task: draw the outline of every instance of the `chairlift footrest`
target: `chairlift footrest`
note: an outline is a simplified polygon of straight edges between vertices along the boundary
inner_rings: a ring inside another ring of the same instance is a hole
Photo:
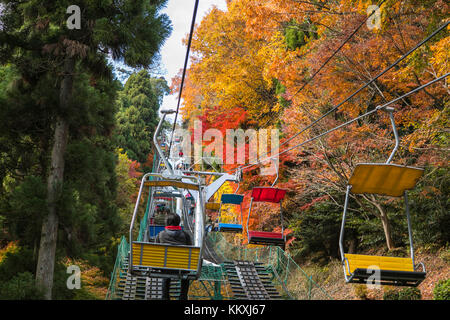
[[[369,269],[357,268],[350,277],[347,282],[350,283],[366,283],[382,285],[401,286],[410,286],[415,287],[421,283],[426,277],[426,272],[404,271],[383,270],[379,270],[379,278],[377,279],[373,269]]]

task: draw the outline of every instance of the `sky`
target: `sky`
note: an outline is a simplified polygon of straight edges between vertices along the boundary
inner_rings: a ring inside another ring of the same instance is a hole
[[[172,22],[173,30],[171,35],[166,41],[161,50],[162,69],[168,71],[164,76],[170,86],[171,80],[184,66],[184,62],[187,48],[182,43],[182,39],[189,35],[195,2],[195,0],[169,0],[166,8],[161,12],[168,15]],[[226,0],[199,0],[196,21],[197,26],[209,10],[215,5],[219,10],[226,10]],[[165,95],[161,109],[163,110],[170,109],[176,109],[178,98],[178,93],[175,94],[166,96]],[[180,120],[180,115],[177,119]]]

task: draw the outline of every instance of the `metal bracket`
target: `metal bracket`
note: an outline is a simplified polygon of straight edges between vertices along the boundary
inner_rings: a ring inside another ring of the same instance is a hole
[[[270,159],[272,160],[276,168],[276,177],[273,183],[272,183],[271,187],[273,187],[277,181],[279,177],[279,168],[276,164],[276,162],[274,158]]]
[[[387,161],[386,160],[386,164],[389,164],[397,151],[399,146],[399,138],[397,130],[395,123],[395,118],[394,120],[393,112],[396,110],[392,107],[384,107],[386,108],[382,108],[382,110],[389,113],[389,117],[391,122],[392,128],[394,134],[395,140],[395,144],[394,148],[391,153]]]

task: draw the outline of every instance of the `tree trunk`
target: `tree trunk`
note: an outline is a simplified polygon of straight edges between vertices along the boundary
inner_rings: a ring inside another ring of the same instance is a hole
[[[348,253],[352,254],[355,253],[356,253],[357,241],[357,239],[353,238],[351,240],[350,238],[349,245]]]
[[[61,193],[64,173],[64,155],[66,148],[68,139],[69,127],[68,122],[61,116],[57,116],[54,134],[54,140],[52,150],[50,170],[47,182],[47,194],[48,214],[43,220],[38,260],[36,274],[36,281],[38,285],[44,289],[45,299],[50,300],[52,296],[53,279],[58,228],[57,202]],[[73,82],[74,60],[67,57],[64,66],[64,74],[60,90],[60,103],[61,115],[67,109],[72,93]]]
[[[375,202],[375,206],[376,206],[380,213],[380,217],[385,235],[387,247],[388,247],[388,250],[391,250],[395,248],[392,238],[391,228],[390,223],[388,219],[387,214],[383,207],[379,204]]]

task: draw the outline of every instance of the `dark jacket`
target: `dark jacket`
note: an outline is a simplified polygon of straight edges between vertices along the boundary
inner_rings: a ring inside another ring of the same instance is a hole
[[[155,215],[154,221],[155,225],[164,225],[165,223],[165,217],[167,216],[163,215],[165,214],[159,213]]]
[[[164,230],[160,232],[157,236],[155,240],[156,243],[170,244],[175,245],[192,245],[192,242],[190,237],[189,234],[182,230],[172,230],[164,229]]]

